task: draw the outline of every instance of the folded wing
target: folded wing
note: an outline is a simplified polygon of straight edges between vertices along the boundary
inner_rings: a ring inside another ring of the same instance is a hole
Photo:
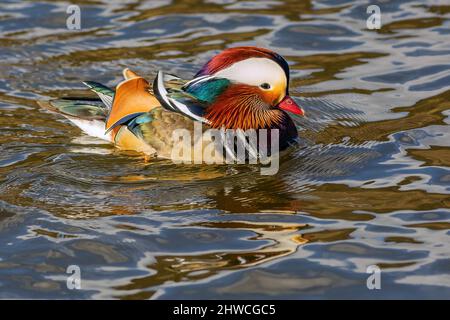
[[[128,70],[127,74],[128,78],[119,84],[116,89],[110,113],[106,121],[105,130],[108,132],[119,125],[125,124],[134,118],[146,112],[148,112],[154,108],[160,106],[159,101],[150,92],[150,85],[144,78],[140,77]]]

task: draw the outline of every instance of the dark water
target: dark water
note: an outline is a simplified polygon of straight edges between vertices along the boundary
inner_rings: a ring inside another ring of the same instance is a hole
[[[80,1],[82,30],[66,30],[67,2],[1,1],[0,8],[0,298],[382,298],[450,298],[450,5],[444,1],[267,1]],[[95,80],[114,86],[121,78],[121,69],[127,66],[152,79],[159,68],[189,78],[210,57],[224,48],[240,45],[256,45],[271,48],[288,58],[292,68],[292,93],[307,112],[307,119],[296,119],[304,145],[284,156],[277,176],[260,176],[258,168],[243,166],[178,166],[168,161],[144,162],[141,156],[120,151],[86,136],[64,119],[39,109],[34,100],[69,95],[89,95],[80,81]],[[366,30],[367,4],[379,4],[382,14],[382,29]],[[67,266],[76,264],[81,268],[82,290],[70,290],[66,288]],[[375,264],[381,268],[381,290],[366,289],[366,267]]]

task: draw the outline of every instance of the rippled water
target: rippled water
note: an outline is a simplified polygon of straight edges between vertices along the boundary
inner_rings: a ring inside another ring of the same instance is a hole
[[[0,298],[386,298],[450,298],[450,6],[443,1],[233,1],[81,1],[82,30],[66,30],[67,2],[1,1],[0,10]],[[256,45],[270,48],[284,55],[292,65],[292,93],[307,112],[307,119],[296,119],[304,145],[285,154],[277,176],[261,176],[257,168],[246,166],[179,166],[167,161],[144,162],[141,156],[120,151],[86,136],[61,117],[39,109],[34,101],[60,96],[89,95],[81,80],[95,80],[113,86],[121,79],[121,69],[127,66],[152,79],[159,68],[189,78],[210,57],[224,48],[240,45]],[[366,30],[367,5],[379,4],[382,14],[382,29]],[[66,289],[66,267],[77,264],[81,269],[82,290]],[[374,263],[381,268],[382,290],[368,290],[366,268]]]

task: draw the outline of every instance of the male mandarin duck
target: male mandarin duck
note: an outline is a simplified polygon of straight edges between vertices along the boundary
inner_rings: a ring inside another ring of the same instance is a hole
[[[303,111],[289,95],[289,66],[285,59],[276,53],[264,48],[250,47],[235,47],[223,51],[208,61],[191,81],[185,81],[177,77],[159,71],[151,87],[147,80],[128,69],[123,70],[124,81],[118,84],[115,91],[101,84],[89,81],[84,83],[99,96],[100,100],[59,99],[38,103],[43,107],[63,115],[89,135],[108,140],[121,149],[141,152],[151,157],[170,158],[173,145],[172,130],[181,128],[192,131],[196,120],[210,128],[241,129],[279,129],[279,148],[283,150],[299,137],[296,128],[287,111],[303,116]]]

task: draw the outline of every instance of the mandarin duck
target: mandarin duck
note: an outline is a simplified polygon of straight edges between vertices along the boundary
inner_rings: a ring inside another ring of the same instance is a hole
[[[57,99],[39,103],[42,107],[61,114],[89,135],[109,141],[120,149],[137,151],[151,157],[170,158],[173,146],[172,131],[176,129],[186,129],[192,132],[195,122],[201,122],[208,128],[242,129],[279,129],[279,150],[285,149],[299,138],[296,127],[286,111],[302,116],[304,112],[289,95],[289,66],[285,59],[278,54],[267,49],[254,47],[235,47],[223,51],[215,56],[204,65],[192,80],[186,81],[172,75],[159,71],[151,86],[148,81],[129,69],[123,71],[124,80],[118,84],[115,90],[96,82],[86,81],[85,85],[98,95],[98,100],[73,98]]]

